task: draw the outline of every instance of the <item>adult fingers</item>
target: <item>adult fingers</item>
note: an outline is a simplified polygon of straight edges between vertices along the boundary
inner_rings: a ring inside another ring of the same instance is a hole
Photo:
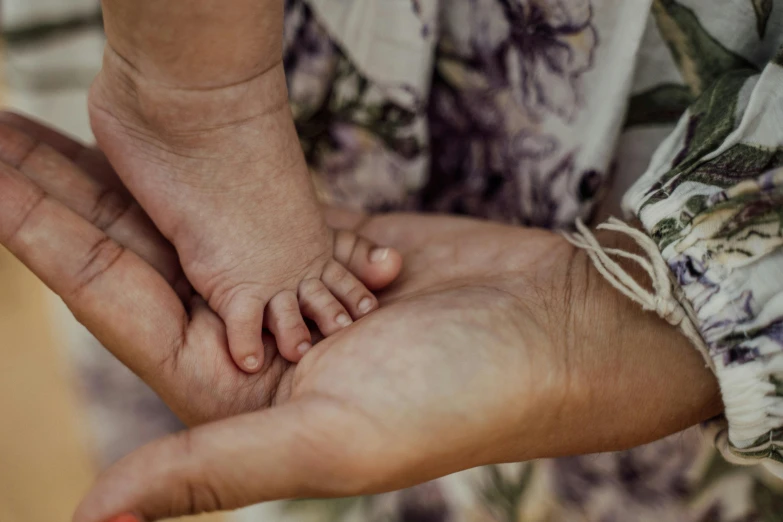
[[[267,410],[235,417],[170,436],[142,448],[116,464],[100,477],[77,511],[73,522],[104,522],[122,513],[133,513],[146,522],[208,511],[232,509],[268,500],[317,496],[343,496],[363,490],[361,474],[344,454],[345,440],[339,440],[339,426],[349,425],[353,439],[372,436],[371,427],[358,416],[350,416],[331,399],[305,399]]]
[[[161,367],[183,346],[188,320],[184,307],[172,289],[154,269],[132,252],[109,238],[106,234],[52,198],[17,170],[0,162],[0,242],[5,246],[65,301],[76,317],[109,349],[124,363],[154,387],[161,382],[165,386],[166,376]]]
[[[0,115],[0,161],[15,167],[49,195],[104,232],[114,240],[130,249],[160,272],[172,286],[184,279],[175,250],[158,231],[143,211],[125,191],[118,191],[89,176],[73,162],[48,143],[54,143],[59,149],[72,156],[80,145],[48,128],[6,113]],[[18,126],[11,126],[2,122],[3,118],[24,123],[20,126],[31,128],[39,135],[44,135],[44,141],[19,130]]]
[[[98,148],[86,146],[81,142],[29,117],[6,111],[0,111],[0,122],[17,129],[38,141],[47,144],[84,171],[90,177],[115,190],[122,192],[127,191],[105,155]]]

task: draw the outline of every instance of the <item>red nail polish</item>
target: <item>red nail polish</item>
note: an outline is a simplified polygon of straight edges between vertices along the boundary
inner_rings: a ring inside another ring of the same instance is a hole
[[[139,522],[139,521],[134,515],[128,514],[123,514],[109,520],[108,522]]]

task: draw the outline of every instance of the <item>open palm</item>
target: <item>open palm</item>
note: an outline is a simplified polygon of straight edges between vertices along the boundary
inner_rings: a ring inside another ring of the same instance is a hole
[[[406,258],[402,276],[380,298],[385,307],[317,345],[297,366],[284,361],[268,338],[264,370],[252,376],[238,370],[229,356],[223,322],[197,297],[191,297],[172,249],[124,192],[100,154],[26,120],[6,115],[0,142],[0,240],[47,283],[105,346],[156,390],[185,423],[202,426],[153,443],[117,464],[104,475],[75,516],[79,522],[100,522],[112,515],[131,510],[149,520],[178,514],[237,507],[264,500],[308,496],[342,496],[391,490],[479,464],[628,446],[661,436],[694,422],[692,410],[685,409],[664,427],[639,407],[640,397],[650,397],[650,386],[632,386],[640,367],[667,369],[666,349],[630,362],[600,385],[591,378],[620,360],[616,353],[591,354],[608,339],[601,331],[619,316],[639,334],[660,330],[661,323],[622,304],[615,294],[585,283],[590,267],[558,235],[458,218],[399,214],[366,219],[351,213],[331,211],[331,225],[357,229],[369,239],[396,247]],[[626,403],[609,412],[588,402],[597,389],[608,397],[622,389]],[[678,333],[663,329],[657,336],[676,350],[683,350]],[[682,391],[653,390],[653,407]],[[585,300],[599,312],[597,323],[582,315]],[[589,421],[589,436],[575,435]]]

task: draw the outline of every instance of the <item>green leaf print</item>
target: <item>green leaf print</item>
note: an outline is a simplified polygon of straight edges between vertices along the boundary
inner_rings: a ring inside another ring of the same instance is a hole
[[[750,62],[726,48],[704,29],[693,10],[686,7],[674,0],[653,0],[653,11],[660,33],[671,51],[675,60],[686,83],[694,95],[699,95],[717,79],[728,71],[741,68],[756,68]]]
[[[776,147],[763,147],[750,144],[738,143],[725,150],[720,156],[701,162],[688,173],[687,179],[724,188],[730,187],[743,180],[755,178],[765,172],[783,165],[783,149]],[[757,193],[750,196],[753,200],[759,197]]]
[[[653,194],[645,201],[644,206],[660,201],[665,198],[679,183],[689,180],[692,172],[699,164],[704,156],[718,148],[735,127],[736,109],[738,93],[752,75],[756,73],[752,70],[739,70],[726,74],[712,85],[709,90],[697,99],[689,109],[689,119],[686,139],[683,148],[675,159],[672,168],[655,184],[649,189]],[[667,191],[661,190],[662,185],[667,185]]]
[[[757,31],[760,39],[764,38],[769,18],[773,8],[773,0],[751,0],[757,21]]]
[[[674,123],[678,120],[693,101],[694,97],[689,87],[683,85],[669,84],[662,84],[644,92],[634,95],[630,100],[625,124],[625,128],[642,125],[649,125]]]
[[[650,231],[651,237],[655,240],[658,245],[660,250],[662,250],[672,242],[678,238],[683,228],[682,224],[676,218],[665,218],[657,223]]]
[[[651,231],[661,249],[679,237],[682,229],[697,215],[707,216],[711,213],[722,213],[729,209],[735,211],[734,218],[722,228],[713,232],[711,239],[726,238],[726,245],[744,242],[749,234],[768,240],[758,228],[770,223],[779,223],[782,227],[780,209],[783,204],[783,190],[769,190],[764,192],[739,195],[714,206],[706,206],[706,198],[702,195],[694,196],[688,200],[677,218],[671,217],[661,221]],[[767,148],[744,144],[736,144],[719,156],[703,163],[685,173],[668,185],[666,191],[671,191],[682,181],[695,181],[706,184],[723,187],[732,186],[743,179],[753,179],[764,172],[783,165],[783,148]],[[653,199],[659,200],[665,196],[661,190]],[[740,340],[746,339],[744,332]]]
[[[707,196],[703,195],[696,195],[688,199],[685,204],[680,221],[686,223],[694,216],[704,211],[707,206]]]
[[[742,242],[752,237],[777,244],[780,236],[781,207],[783,209],[783,188],[778,187],[774,190],[765,191],[761,193],[745,195],[733,198],[716,207],[728,208],[736,211],[734,219],[727,223],[713,234],[715,238],[725,238],[733,242]],[[772,234],[763,231],[768,224],[778,224],[777,231]],[[776,154],[779,159],[781,154]]]

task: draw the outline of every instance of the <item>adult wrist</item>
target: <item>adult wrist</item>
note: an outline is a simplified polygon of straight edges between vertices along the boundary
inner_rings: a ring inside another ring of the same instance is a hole
[[[577,454],[624,449],[653,441],[696,424],[720,413],[722,408],[717,380],[696,348],[680,331],[653,312],[647,311],[617,290],[599,271],[585,249],[575,248],[571,259],[565,260],[567,279],[555,292],[556,298],[569,301],[563,323],[566,333],[562,338],[569,358],[568,371],[571,391],[564,402],[562,417],[567,420],[561,428],[580,434],[564,441],[564,454]],[[644,256],[632,238],[609,232],[599,232],[595,235],[601,246]],[[646,273],[631,261],[618,261],[629,276],[646,288],[650,285]]]
[[[116,52],[111,46],[107,46],[104,56],[103,67],[91,88],[89,99],[91,118],[101,118],[107,115],[122,122],[126,126],[134,127],[154,140],[162,140],[168,147],[177,148],[184,152],[209,145],[213,147],[223,139],[229,146],[245,128],[255,132],[260,124],[268,126],[277,133],[284,132],[292,137],[288,140],[299,145],[289,107],[284,71],[281,63],[241,83],[207,90],[172,87],[150,79]]]

